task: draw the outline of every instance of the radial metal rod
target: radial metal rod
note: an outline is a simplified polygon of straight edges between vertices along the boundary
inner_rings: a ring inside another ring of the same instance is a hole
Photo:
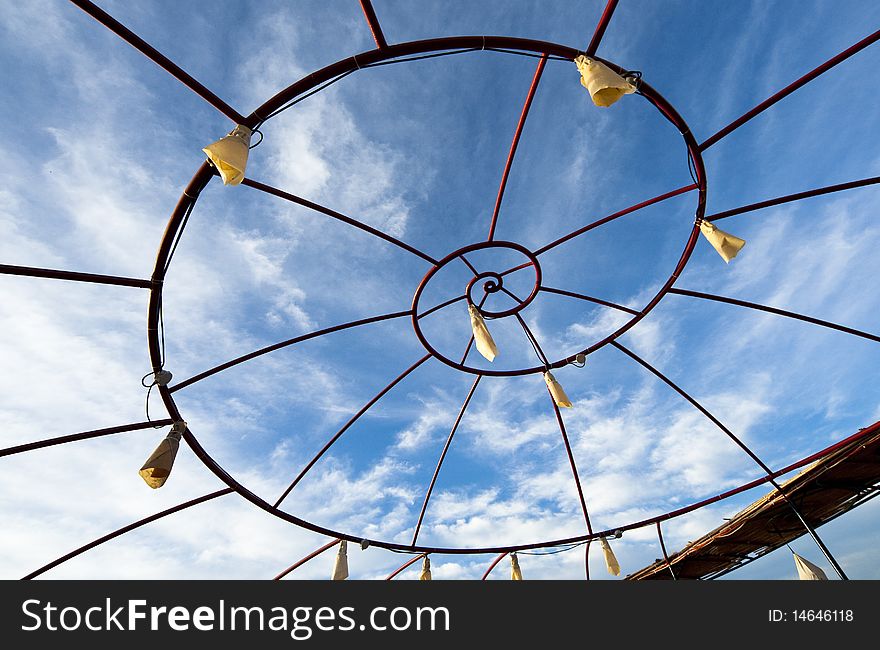
[[[174,424],[170,418],[130,424],[56,437],[9,447],[0,450],[0,457],[3,457],[56,445],[115,434],[150,428],[158,428]]]
[[[698,184],[691,184],[652,198],[629,207],[610,215],[597,220],[559,238],[533,252],[536,256],[540,255],[555,247],[597,227],[644,208],[661,202],[687,192],[698,189]]]
[[[880,336],[827,321],[796,313],[760,304],[717,295],[675,288],[671,288],[668,293],[692,297],[735,305],[787,317],[843,332],[874,341],[880,342]]]
[[[180,511],[233,492],[233,488],[225,488],[220,490],[177,505],[118,529],[91,542],[51,562],[23,577],[22,580],[30,580],[63,563],[81,554],[130,531]]]
[[[340,539],[336,539],[322,546],[284,570],[274,577],[273,580],[280,580],[296,569],[324,552],[337,545],[343,540]]]
[[[393,380],[376,395],[367,402],[341,429],[336,432],[317,454],[301,471],[285,490],[273,505],[276,509],[308,472],[330,448],[345,432],[349,428],[386,394],[408,375],[430,358],[432,354],[426,354]]]
[[[380,50],[389,47],[385,38],[375,11],[370,0],[360,0],[360,4],[374,40],[377,46]]]
[[[593,56],[597,50],[600,43],[609,24],[619,0],[608,0],[603,12],[597,25],[591,40],[586,50],[587,56]]]
[[[416,317],[422,318],[428,315],[446,307],[457,302],[467,299],[467,295],[462,295],[455,298],[450,299],[431,308],[423,312]]]
[[[270,345],[250,353],[241,356],[209,369],[180,382],[169,389],[172,393],[217,373],[260,356],[301,342],[328,334],[364,325],[411,315],[412,310],[395,312],[358,320],[318,330]]]
[[[756,106],[714,134],[699,145],[700,151],[704,151],[723,138],[756,116],[793,92],[832,68],[880,39],[880,29],[839,54],[835,56],[798,79]]]
[[[414,546],[417,542],[418,535],[434,488],[441,468],[456,432],[467,408],[482,377],[481,375],[477,375],[462,405],[444,445],[429,485],[419,514],[411,544]]]
[[[59,270],[3,264],[0,264],[0,274],[14,275],[52,279],[57,279],[100,284],[124,286],[139,288],[152,289],[155,284],[151,280],[108,275]]]
[[[732,216],[786,203],[822,195],[880,183],[880,176],[868,178],[809,190],[767,200],[720,212],[706,217],[705,220],[715,221]]]
[[[509,554],[509,552],[503,552],[494,559],[485,572],[481,579],[482,580],[487,580],[488,576],[501,560]]]
[[[583,294],[554,288],[545,286],[541,286],[539,290],[548,292],[592,302],[597,304],[635,315],[640,314],[637,310],[608,301]]]
[[[712,414],[696,400],[657,369],[617,341],[611,341],[612,345],[638,363],[660,379],[698,410],[712,422],[751,458],[767,475],[771,484],[785,501],[832,565],[841,579],[848,580],[847,576],[834,557],[811,525],[807,522],[793,502],[773,477],[774,473],[753,451]]]
[[[526,120],[547,61],[547,55],[543,54],[538,63],[519,118],[502,175],[489,229],[488,240],[493,241],[501,204],[512,164]]]
[[[548,392],[565,447],[578,495],[587,530],[588,535],[593,536],[593,531],[577,467],[560,410],[548,388]],[[589,541],[585,553],[585,563],[586,579],[590,580],[589,567]]]
[[[392,236],[362,222],[331,209],[290,193],[251,179],[245,178],[241,184],[302,206],[323,214],[371,234],[405,250],[435,265],[439,264],[437,260],[416,248],[399,240]]]
[[[132,31],[99,7],[88,0],[71,0],[72,3],[121,38],[206,101],[213,107],[238,125],[246,123],[246,118],[234,109],[177,65]]]
[[[428,553],[421,553],[416,555],[407,561],[387,576],[385,580],[391,580],[407,568],[415,563],[420,559],[427,557]]]

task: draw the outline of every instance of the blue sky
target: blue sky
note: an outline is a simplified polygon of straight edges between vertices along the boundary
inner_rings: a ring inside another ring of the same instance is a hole
[[[1,262],[148,278],[168,215],[203,157],[200,149],[232,128],[226,118],[71,4],[33,1],[0,16],[3,120],[0,249]],[[359,71],[264,124],[265,140],[251,152],[248,176],[348,214],[438,257],[485,238],[509,144],[535,67],[535,59],[482,51]],[[164,284],[167,366],[178,380],[266,345],[330,325],[409,308],[416,286],[431,266],[418,257],[326,217],[244,187],[224,187],[215,179],[201,195]],[[689,391],[773,467],[785,466],[878,420],[877,348],[871,341],[736,307],[669,295],[621,341]],[[701,141],[779,89],[875,30],[880,7],[870,2],[622,2],[597,53],[642,76],[672,103]],[[249,489],[272,501],[335,431],[388,382],[426,353],[406,319],[395,319],[313,340],[235,367],[176,393],[178,405],[205,448]],[[147,297],[142,290],[3,276],[0,280],[0,445],[143,420]],[[608,110],[593,107],[572,63],[549,60],[525,126],[499,217],[497,237],[536,249],[592,220],[690,182],[682,138],[643,98],[630,95]],[[709,421],[619,351],[606,346],[583,367],[556,371],[575,406],[564,413],[595,529],[613,528],[697,501],[760,476],[760,470]],[[419,540],[435,546],[489,546],[579,535],[585,529],[566,456],[540,375],[482,380],[447,456]],[[878,333],[878,190],[869,187],[728,218],[720,226],[749,241],[741,254],[727,266],[702,238],[676,286],[745,299]],[[307,73],[374,46],[357,1],[240,3],[102,2],[103,7],[244,114]],[[150,492],[136,472],[163,433],[145,430],[4,458],[0,494],[4,522],[0,576],[13,579],[125,523],[224,486],[183,447],[167,486]],[[409,542],[434,464],[473,379],[430,359],[352,427],[284,502],[288,511],[318,524],[370,538]],[[872,146],[880,116],[872,83],[880,55],[876,45],[855,55],[707,150],[708,214],[775,196],[879,174],[880,158]],[[54,578],[268,578],[328,540],[275,519],[232,494],[119,538],[46,574]],[[641,309],[671,273],[691,229],[696,198],[691,192],[612,222],[541,256],[545,283]],[[504,34],[586,47],[604,2],[411,2],[374,0],[386,37],[392,43],[444,35]],[[522,314],[552,358],[569,354],[619,327],[620,313],[544,293]],[[819,530],[851,578],[880,579],[874,544],[878,506],[874,501]],[[679,549],[767,491],[761,488],[670,522],[664,532],[669,549]],[[424,331],[438,349],[460,357],[470,333],[466,308],[460,302],[432,316]],[[581,578],[584,555],[579,551],[519,558],[526,578]],[[492,367],[537,365],[514,320],[489,321],[501,351]],[[625,575],[660,556],[653,528],[629,533],[613,544]],[[350,566],[354,578],[382,578],[404,561],[398,554],[351,549]],[[433,557],[435,579],[477,578],[492,557]],[[783,549],[728,577],[794,579],[795,567]],[[428,294],[437,302],[461,293],[470,276],[461,264],[448,267]],[[481,268],[500,270],[522,259],[502,254],[472,257]],[[302,566],[291,578],[325,578],[333,558]],[[793,548],[831,573],[817,549],[804,537]],[[604,580],[601,554],[593,549],[590,574]],[[525,294],[531,271],[520,271],[510,286]]]

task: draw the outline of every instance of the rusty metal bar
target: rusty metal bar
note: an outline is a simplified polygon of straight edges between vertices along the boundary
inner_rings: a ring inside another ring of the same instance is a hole
[[[374,9],[370,0],[360,0],[360,4],[374,40],[377,46],[380,50],[388,47],[387,43],[382,30]]]
[[[782,204],[831,193],[880,183],[880,176],[868,178],[814,189],[759,202],[728,210],[707,216],[704,220],[715,221],[732,216]]]
[[[593,56],[597,49],[611,20],[614,11],[618,3],[618,0],[608,0],[608,1],[598,23],[591,40],[586,50],[587,56]]]
[[[489,241],[493,240],[501,204],[512,164],[527,117],[539,83],[547,61],[547,56],[545,53],[538,63],[516,128],[502,175],[498,192],[492,216],[488,237]]]
[[[699,184],[691,184],[661,195],[660,195],[637,204],[595,221],[587,225],[559,238],[535,251],[533,253],[537,256],[590,230],[626,215],[657,203],[661,202],[679,195],[699,188]]]
[[[427,553],[420,553],[407,561],[402,565],[386,577],[386,580],[391,580],[407,568],[421,559],[427,556]]]
[[[853,55],[880,39],[880,30],[875,32],[801,77],[732,122],[711,136],[699,145],[700,151],[704,151],[723,138],[762,112],[793,92]]]
[[[475,391],[482,377],[481,375],[477,375],[466,397],[455,421],[445,443],[426,493],[418,518],[411,544],[415,546],[429,501],[434,488],[441,468],[454,436]]]
[[[379,230],[336,211],[290,193],[251,179],[245,178],[240,184],[253,188],[294,203],[318,212],[367,232],[418,256],[434,265],[438,264],[437,260],[416,248],[397,239]]]
[[[835,569],[841,579],[848,580],[847,576],[834,557],[811,525],[805,520],[800,511],[773,477],[773,471],[743,442],[701,404],[673,382],[657,369],[617,341],[611,341],[612,345],[638,363],[660,379],[698,410],[722,431],[754,461],[767,475],[771,484],[787,503],[817,545]]]
[[[367,402],[340,430],[336,432],[317,454],[301,471],[272,506],[276,509],[287,496],[317,462],[344,433],[348,428],[352,425],[372,407],[376,402],[407,376],[431,357],[431,354],[427,354],[412,365],[393,380],[376,395]]]
[[[565,290],[557,289],[541,285],[540,290],[583,300],[595,303],[604,306],[626,312],[637,316],[640,312],[636,310],[614,303],[586,295]]]
[[[217,373],[242,363],[260,356],[301,342],[328,334],[359,326],[411,315],[411,310],[396,312],[353,321],[315,331],[277,343],[271,345],[231,360],[195,375],[169,388],[171,393],[181,389]]]
[[[91,542],[51,562],[23,577],[22,580],[30,580],[63,563],[81,554],[130,531],[180,511],[233,492],[233,488],[226,488],[177,505],[118,529]]]
[[[46,439],[0,449],[0,457],[8,456],[56,445],[120,433],[151,428],[158,428],[174,424],[172,419],[161,419],[152,421],[142,422],[95,430]]]
[[[133,287],[149,289],[153,288],[154,283],[150,280],[109,275],[87,273],[31,267],[20,266],[4,264],[0,264],[0,274],[5,274],[32,277],[67,280],[82,282]]]
[[[872,334],[827,321],[796,313],[756,303],[705,293],[675,288],[671,288],[668,293],[693,297],[740,306],[778,315],[810,323],[868,339],[873,341],[880,342],[880,336]]]
[[[206,101],[213,107],[237,124],[245,124],[246,118],[209,90],[194,78],[132,31],[96,5],[88,0],[69,0],[76,6],[121,38]]]
[[[281,572],[272,579],[275,580],[280,580],[299,567],[329,549],[339,544],[343,540],[339,539],[335,539],[314,551],[308,555]]]

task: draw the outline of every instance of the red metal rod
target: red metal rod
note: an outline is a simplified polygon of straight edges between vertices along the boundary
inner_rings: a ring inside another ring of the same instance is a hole
[[[586,50],[586,53],[589,57],[594,55],[602,39],[619,0],[608,0],[608,1],[592,38]]]
[[[370,0],[360,0],[360,4],[369,27],[376,44],[379,49],[386,49],[388,46],[372,4]]]
[[[799,320],[854,335],[874,341],[880,342],[880,336],[854,329],[827,321],[796,313],[742,300],[704,293],[682,289],[672,288],[669,293],[736,305]]]
[[[483,376],[477,375],[465,399],[443,448],[425,496],[419,515],[412,540],[412,545],[416,545],[418,536],[432,492],[434,488],[441,468],[454,436],[475,391]]]
[[[471,262],[463,254],[459,256],[461,260],[475,276],[480,275],[479,271],[475,268]]]
[[[275,576],[272,580],[280,580],[299,567],[314,558],[333,547],[339,544],[343,540],[339,539],[335,539],[321,547],[295,563]]]
[[[30,580],[63,563],[110,540],[120,536],[130,531],[180,511],[233,492],[233,488],[225,488],[220,490],[177,505],[118,529],[91,542],[51,562],[23,577],[22,580]]]
[[[588,301],[604,306],[626,312],[637,316],[640,312],[631,308],[607,301],[582,294],[564,290],[557,289],[545,286],[541,286],[541,291],[544,291]]]
[[[492,216],[488,237],[489,241],[493,240],[501,204],[509,174],[516,151],[534,96],[547,61],[547,54],[544,54],[538,62],[518,123],[514,135],[502,176]]]
[[[503,558],[507,556],[510,553],[506,551],[498,555],[489,566],[480,580],[486,580],[491,572]]]
[[[170,393],[174,392],[222,371],[265,354],[308,340],[347,329],[373,323],[412,315],[410,310],[400,312],[396,312],[353,321],[315,331],[277,343],[271,345],[231,360],[186,379],[169,388]]]
[[[679,195],[699,188],[698,184],[691,184],[642,202],[591,223],[568,234],[542,247],[534,252],[536,256],[541,254],[586,232],[616,219],[649,206]]]
[[[0,264],[0,274],[67,280],[91,283],[125,286],[150,289],[155,285],[151,280],[87,273],[20,266],[4,264]]]
[[[510,268],[503,272],[498,274],[500,276],[504,276],[519,270],[533,266],[533,262],[529,261],[519,265],[515,267]]]
[[[386,580],[391,580],[399,574],[404,570],[421,559],[427,556],[427,553],[422,553],[417,555],[410,559],[386,577]]]
[[[250,187],[303,206],[331,217],[369,233],[412,253],[435,265],[439,262],[423,252],[379,230],[350,217],[328,208],[292,194],[251,179],[246,178],[241,181],[241,185]]]
[[[880,29],[819,66],[775,94],[723,128],[699,145],[700,151],[704,151],[721,139],[785,97],[843,61],[880,39]]]
[[[9,447],[0,450],[0,457],[8,456],[56,445],[120,433],[151,428],[158,428],[173,424],[171,418],[151,421],[136,423],[56,437]]]
[[[785,501],[832,565],[841,579],[846,580],[847,576],[827,547],[818,535],[813,527],[809,525],[796,506],[779,484],[775,481],[772,470],[738,437],[696,400],[657,369],[634,353],[616,341],[611,341],[612,345],[634,360],[660,379],[681,396],[712,422],[751,458],[767,475],[771,484]]]
[[[880,182],[880,176],[814,189],[759,202],[707,216],[704,220],[715,221],[732,216],[798,200],[875,184]]]
[[[677,578],[671,564],[664,541],[661,528],[661,522],[657,520],[656,525],[659,541],[664,558],[668,568],[672,576],[673,580],[677,580]]]
[[[431,357],[431,354],[427,354],[399,375],[377,394],[366,403],[340,430],[336,432],[317,454],[301,471],[272,506],[276,509],[315,464],[345,432],[349,428],[389,391],[407,376]]]
[[[88,0],[69,0],[76,6],[110,30],[178,80],[231,120],[237,124],[244,124],[247,119],[177,65],[170,60],[128,28],[93,3]]]

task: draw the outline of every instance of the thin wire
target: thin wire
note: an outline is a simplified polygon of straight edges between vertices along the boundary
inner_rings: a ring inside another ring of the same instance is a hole
[[[262,125],[264,122],[297,104],[302,101],[323,90],[347,76],[356,70],[349,70],[328,81],[307,93],[293,100],[287,104],[274,111],[256,125],[255,129]]]
[[[545,58],[549,60],[565,61],[570,62],[573,60],[566,57],[562,57],[553,55],[538,54],[529,52],[524,52],[500,48],[494,48],[488,47],[483,49],[487,51],[523,56],[533,58]]]
[[[164,369],[166,357],[165,350],[165,340],[164,317],[164,308],[162,295],[160,294],[158,309],[159,321],[160,343],[160,369]]]
[[[695,185],[698,185],[698,182],[696,178],[694,164],[692,159],[690,150],[688,148],[687,152],[687,156],[688,170],[692,180]]]
[[[565,547],[561,547],[551,551],[517,551],[518,554],[529,555],[535,555],[539,556],[544,555],[552,555],[570,551],[583,545],[587,544],[587,540],[581,542],[575,543]]]
[[[181,225],[176,234],[174,242],[168,256],[163,272],[163,278],[170,267],[171,262],[184,230],[195,205],[195,199],[191,199],[191,202],[187,208],[181,223]]]
[[[423,55],[418,55],[387,60],[364,65],[360,67],[364,69],[366,68],[376,67],[398,63],[421,60],[441,57],[464,53],[470,52],[481,51],[481,48],[465,48],[463,49],[453,50],[445,52],[441,52]]]
[[[377,62],[359,66],[354,70],[350,70],[335,77],[274,111],[264,118],[255,126],[254,131],[266,121],[337,82],[357,70],[394,64],[442,57],[471,52],[488,51],[542,59],[545,55],[517,51],[500,48],[464,48],[458,50],[405,57]],[[556,56],[546,56],[549,60],[572,61],[568,58]]]

